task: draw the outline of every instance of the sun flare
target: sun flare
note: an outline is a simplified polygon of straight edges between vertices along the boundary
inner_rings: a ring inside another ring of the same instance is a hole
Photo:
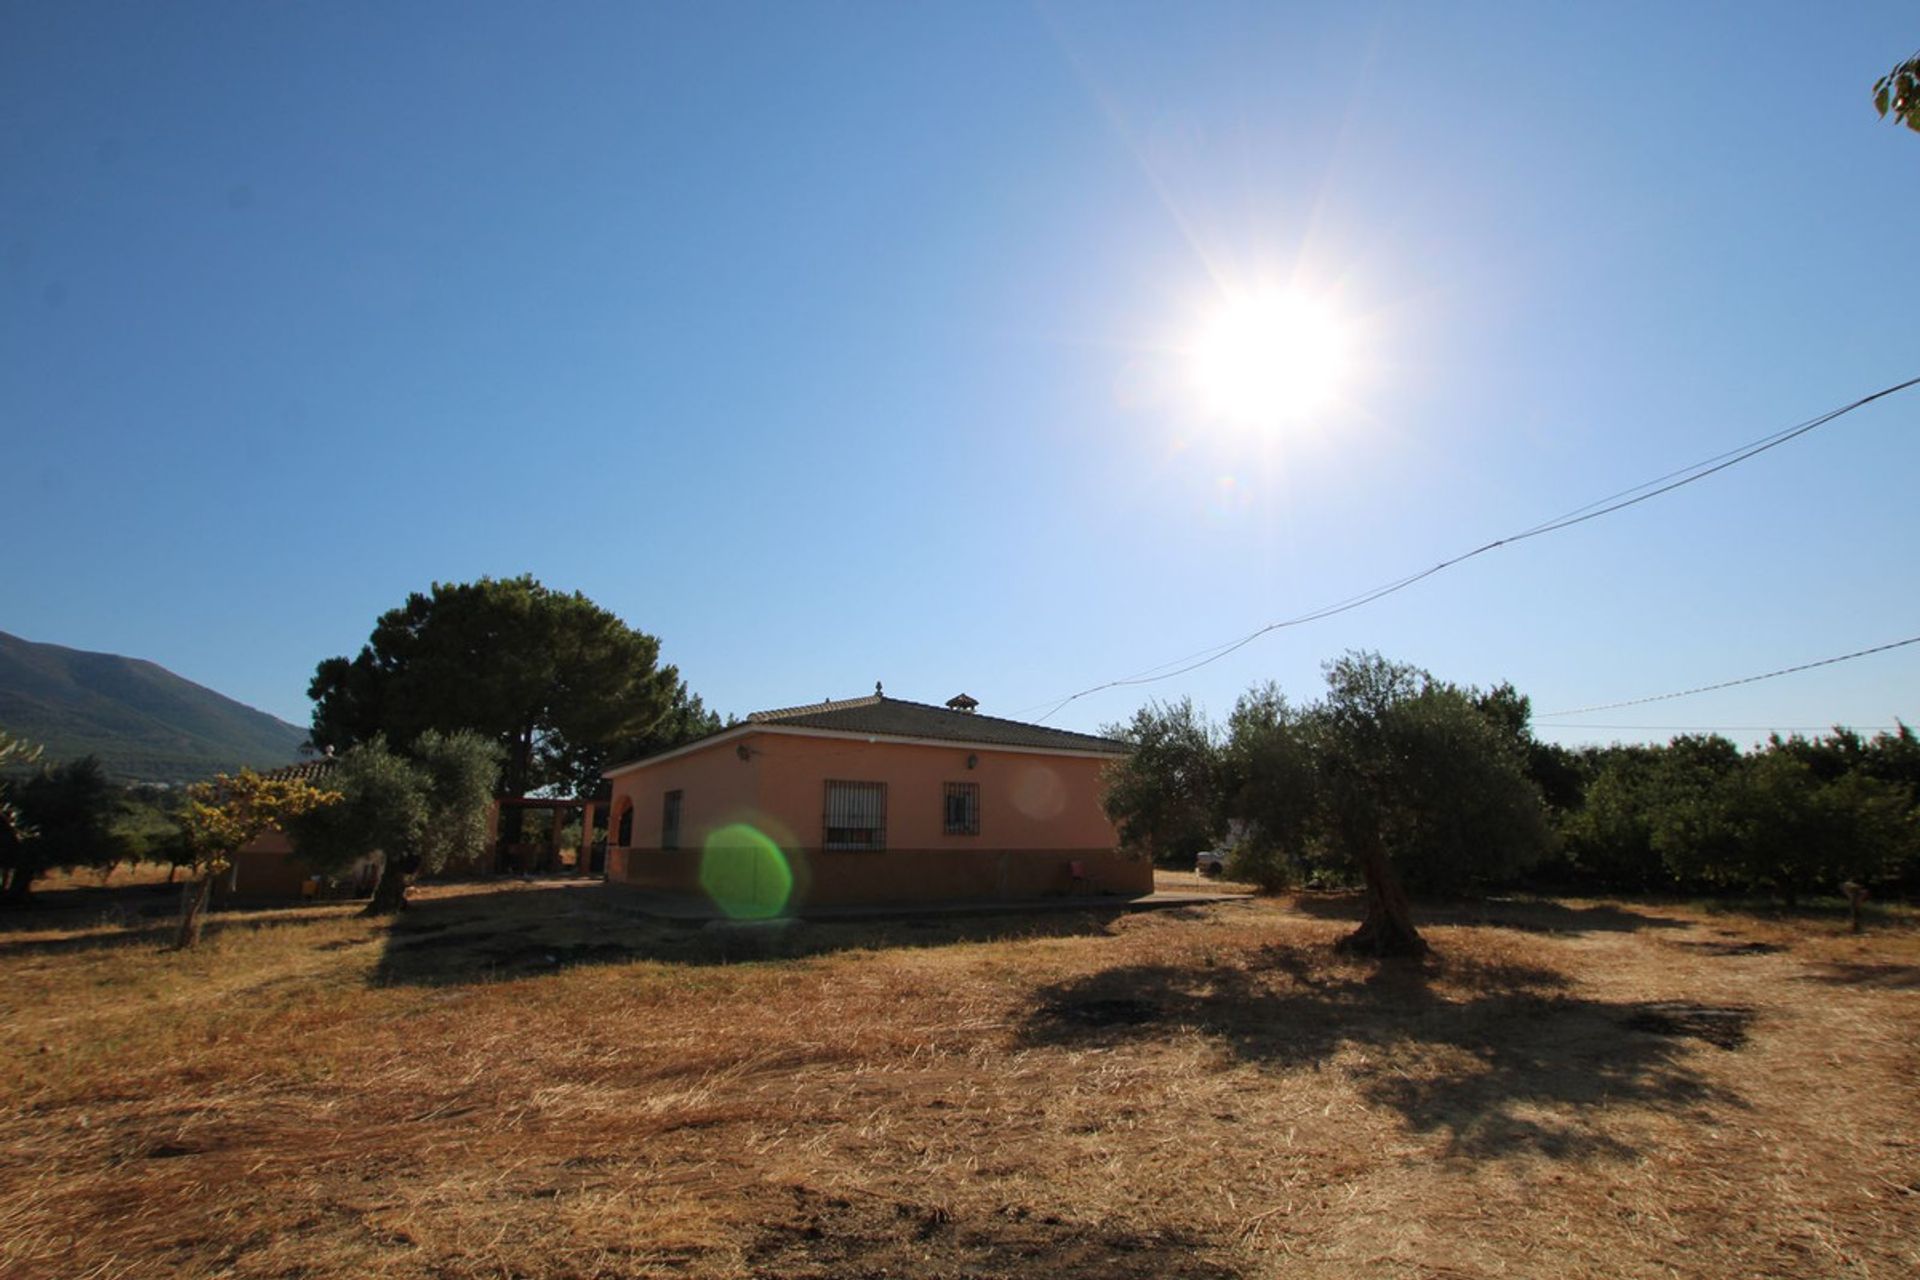
[[[1293,291],[1272,291],[1226,298],[1205,322],[1189,353],[1193,385],[1207,413],[1243,426],[1267,427],[1296,422],[1331,408],[1351,374],[1351,345],[1348,326],[1338,311],[1323,300]]]

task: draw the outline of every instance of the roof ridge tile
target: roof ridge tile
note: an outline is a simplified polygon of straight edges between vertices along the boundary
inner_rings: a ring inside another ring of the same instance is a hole
[[[828,700],[815,703],[769,709],[750,713],[746,718],[747,723],[761,723],[780,720],[794,716],[816,714],[872,706],[887,700],[881,695],[867,695],[859,698],[836,700]]]

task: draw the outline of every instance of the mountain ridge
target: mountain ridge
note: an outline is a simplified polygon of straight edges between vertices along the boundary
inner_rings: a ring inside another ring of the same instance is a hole
[[[246,766],[269,767],[298,759],[307,731],[180,676],[149,660],[31,641],[0,630],[0,729],[45,748],[44,760],[64,760],[90,754],[98,756],[110,775],[126,781],[181,783]]]

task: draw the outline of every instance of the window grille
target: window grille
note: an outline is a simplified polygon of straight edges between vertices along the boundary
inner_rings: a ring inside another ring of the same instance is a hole
[[[680,846],[680,833],[683,792],[679,789],[665,792],[660,846],[662,850],[677,850]]]
[[[826,784],[824,814],[824,848],[830,850],[881,850],[885,849],[886,801],[886,783],[829,780]]]
[[[944,786],[944,828],[947,835],[979,835],[979,784],[947,782]]]

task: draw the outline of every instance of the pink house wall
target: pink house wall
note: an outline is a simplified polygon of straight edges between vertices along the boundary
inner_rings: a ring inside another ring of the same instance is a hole
[[[316,874],[295,852],[289,837],[281,832],[271,830],[234,852],[229,871],[216,879],[212,888],[216,902],[293,900],[305,897],[305,883]],[[370,868],[377,869],[378,857],[370,855],[357,860],[331,878],[337,886],[354,886]]]
[[[1152,887],[1151,865],[1117,851],[1117,832],[1100,808],[1101,772],[1111,758],[888,740],[808,736],[762,731],[713,744],[612,778],[613,833],[624,804],[635,810],[631,846],[609,845],[609,881],[665,892],[698,893],[699,850],[709,833],[733,823],[749,823],[788,851],[794,863],[796,901],[807,904],[1033,897],[1074,892],[1148,893]],[[887,785],[885,851],[825,850],[823,824],[827,781],[883,782]],[[945,830],[944,783],[979,785],[979,835],[949,835]],[[680,852],[659,848],[666,793],[681,790]]]

